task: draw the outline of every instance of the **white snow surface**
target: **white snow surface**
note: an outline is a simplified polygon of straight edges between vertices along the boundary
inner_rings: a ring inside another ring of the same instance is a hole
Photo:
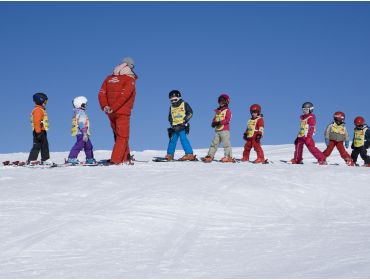
[[[279,159],[292,159],[294,145],[264,146],[266,156],[274,164],[256,165],[248,163],[226,164],[215,162],[207,164],[201,162],[143,163],[138,162],[133,166],[70,167],[45,169],[34,169],[22,167],[0,167],[0,278],[370,278],[370,168],[347,167],[336,150],[328,161],[339,165],[319,166],[311,163],[317,161],[305,150],[305,165],[291,165],[283,163]],[[165,151],[134,152],[136,158],[142,160],[165,155]],[[0,154],[0,160],[26,160],[28,153]],[[53,162],[61,163],[68,153],[51,153]],[[110,158],[110,151],[95,151],[96,159]],[[243,148],[233,148],[234,156],[240,159]],[[194,150],[198,157],[206,155],[207,149]],[[216,157],[221,158],[224,150],[220,148]],[[176,157],[181,156],[184,152],[177,150]]]

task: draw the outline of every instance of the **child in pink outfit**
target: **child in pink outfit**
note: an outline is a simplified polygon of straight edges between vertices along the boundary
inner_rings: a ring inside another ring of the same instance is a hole
[[[316,147],[313,138],[314,132],[315,134],[316,118],[313,113],[314,105],[310,102],[306,102],[302,105],[302,109],[304,114],[300,116],[300,130],[297,137],[295,141],[295,150],[294,157],[291,161],[292,164],[302,164],[303,156],[303,149],[305,145],[314,157],[318,160],[318,164],[322,165],[326,165],[326,158],[324,154]]]

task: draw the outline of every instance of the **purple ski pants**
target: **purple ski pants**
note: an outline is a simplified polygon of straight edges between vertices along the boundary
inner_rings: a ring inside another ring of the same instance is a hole
[[[87,142],[84,142],[83,140],[83,136],[84,135],[81,134],[77,135],[77,139],[75,145],[72,147],[70,152],[68,158],[77,158],[81,150],[84,149],[86,157],[86,159],[92,159],[94,158],[93,153],[93,146],[89,138]]]

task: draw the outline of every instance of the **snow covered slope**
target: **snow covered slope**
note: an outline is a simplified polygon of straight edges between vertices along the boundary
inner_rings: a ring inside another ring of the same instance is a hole
[[[188,162],[158,163],[137,163],[133,166],[74,167],[43,169],[0,167],[0,278],[261,278],[370,278],[370,168],[347,167],[336,152],[328,161],[341,165],[318,166],[310,162],[316,161],[306,153],[305,164],[296,166],[280,163],[280,159],[292,159],[293,145],[275,146],[265,146],[266,156],[275,163],[266,165]],[[135,152],[136,159],[149,159],[153,156],[164,156],[164,151]],[[26,159],[27,154],[0,155],[0,160]],[[52,160],[61,163],[68,153],[52,153]],[[109,158],[109,151],[96,151],[96,159]],[[233,150],[236,157],[241,157],[242,149],[238,148]],[[195,150],[199,156],[204,156],[207,150]],[[222,157],[222,148],[216,156]]]

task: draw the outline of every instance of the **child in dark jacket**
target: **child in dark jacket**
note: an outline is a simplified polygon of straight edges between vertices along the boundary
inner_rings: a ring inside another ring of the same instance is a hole
[[[35,106],[31,114],[31,122],[33,133],[33,146],[28,157],[27,164],[38,164],[37,159],[41,150],[41,164],[46,165],[52,165],[53,163],[49,160],[50,156],[49,151],[49,146],[47,136],[47,132],[49,127],[48,120],[48,116],[46,110],[46,106],[48,99],[47,95],[43,93],[37,93],[33,95],[33,100],[36,105]]]
[[[169,141],[166,158],[168,160],[173,160],[178,139],[180,138],[181,143],[183,148],[186,154],[178,160],[185,161],[192,161],[197,160],[190,143],[186,135],[189,134],[190,128],[189,121],[192,117],[193,113],[192,109],[189,104],[181,99],[181,95],[180,91],[176,90],[172,90],[169,94],[169,98],[171,102],[171,105],[168,118],[171,126],[168,130]]]
[[[370,146],[370,129],[369,129],[367,124],[365,124],[365,120],[363,117],[359,116],[355,118],[354,123],[355,124],[354,135],[352,145],[351,147],[353,150],[351,154],[354,163],[356,163],[358,158],[358,155],[362,156],[361,157],[364,161],[364,166],[369,167],[370,167],[370,156],[367,155],[367,150]]]
[[[345,114],[339,111],[334,113],[334,121],[328,125],[325,131],[325,142],[327,146],[326,150],[323,151],[323,154],[327,157],[329,157],[335,147],[337,148],[341,156],[350,167],[354,165],[353,161],[351,157],[348,153],[345,148],[349,148],[349,135],[344,122],[345,118]],[[345,146],[344,148],[343,142]]]
[[[252,163],[265,163],[266,161],[264,157],[264,153],[260,141],[263,135],[264,131],[264,122],[263,117],[261,113],[261,106],[258,104],[252,104],[250,108],[251,119],[249,119],[247,129],[242,138],[247,141],[244,147],[243,156],[241,161],[249,161],[250,152],[253,147],[257,154],[257,159]]]

